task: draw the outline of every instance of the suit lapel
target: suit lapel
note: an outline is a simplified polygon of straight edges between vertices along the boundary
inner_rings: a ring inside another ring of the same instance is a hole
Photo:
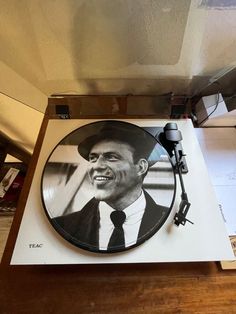
[[[99,229],[100,217],[98,207],[98,201],[93,198],[93,199],[88,202],[80,213],[79,220],[79,228],[77,228],[77,232],[74,236],[79,239],[87,245],[90,245],[97,248],[99,247]]]
[[[146,200],[146,206],[145,210],[140,227],[138,237],[138,239],[144,237],[151,232],[154,227],[156,227],[165,213],[166,212],[166,208],[156,204],[154,201],[146,191],[144,191],[144,193]]]

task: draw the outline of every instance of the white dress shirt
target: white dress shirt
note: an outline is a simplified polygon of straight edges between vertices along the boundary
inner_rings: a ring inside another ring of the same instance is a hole
[[[142,190],[140,197],[133,203],[129,206],[123,210],[126,215],[126,219],[123,225],[124,234],[125,240],[125,247],[129,247],[137,242],[138,235],[142,219],[145,210],[146,204],[146,199]],[[103,201],[102,200],[99,204],[100,223],[99,234],[99,250],[107,250],[108,244],[111,236],[114,229],[114,226],[110,218],[111,212],[116,210]]]

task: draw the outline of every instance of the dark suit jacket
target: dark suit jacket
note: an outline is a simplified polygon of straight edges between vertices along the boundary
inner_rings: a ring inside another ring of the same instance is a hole
[[[99,201],[94,198],[87,203],[81,211],[76,212],[67,215],[54,218],[51,221],[53,225],[60,234],[66,239],[77,246],[93,251],[98,252],[105,252],[103,251],[99,251],[99,228],[100,218],[98,206]],[[145,210],[140,227],[138,236],[138,240],[135,246],[143,242],[147,239],[151,237],[161,226],[169,215],[170,209],[163,206],[157,205],[154,201],[145,190],[144,193],[146,200],[146,206]]]

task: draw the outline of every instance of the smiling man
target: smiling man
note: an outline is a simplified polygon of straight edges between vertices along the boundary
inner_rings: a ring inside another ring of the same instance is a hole
[[[142,181],[142,177],[147,171],[148,167],[148,163],[146,159],[140,158],[135,164],[134,159],[134,149],[128,144],[115,139],[113,140],[103,140],[94,145],[91,150],[89,156],[89,161],[90,163],[88,173],[91,182],[94,188],[94,195],[96,199],[104,201],[113,208],[117,210],[123,210],[139,198],[141,194]]]
[[[81,156],[88,161],[88,176],[94,196],[84,207],[81,211],[59,217],[53,219],[53,223],[61,228],[61,233],[70,241],[79,246],[92,251],[99,252],[117,252],[134,246],[143,242],[157,231],[168,215],[169,208],[163,206],[157,205],[147,192],[142,187],[144,178],[148,171],[149,167],[157,161],[155,153],[155,147],[157,143],[155,138],[142,129],[127,123],[115,121],[105,121],[99,130],[94,130],[94,134],[91,134],[78,145],[78,150]]]

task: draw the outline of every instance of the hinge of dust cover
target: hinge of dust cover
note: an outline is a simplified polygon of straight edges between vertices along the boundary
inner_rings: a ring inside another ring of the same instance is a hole
[[[69,106],[67,105],[55,105],[56,113],[56,115],[58,115],[60,119],[70,119]]]

